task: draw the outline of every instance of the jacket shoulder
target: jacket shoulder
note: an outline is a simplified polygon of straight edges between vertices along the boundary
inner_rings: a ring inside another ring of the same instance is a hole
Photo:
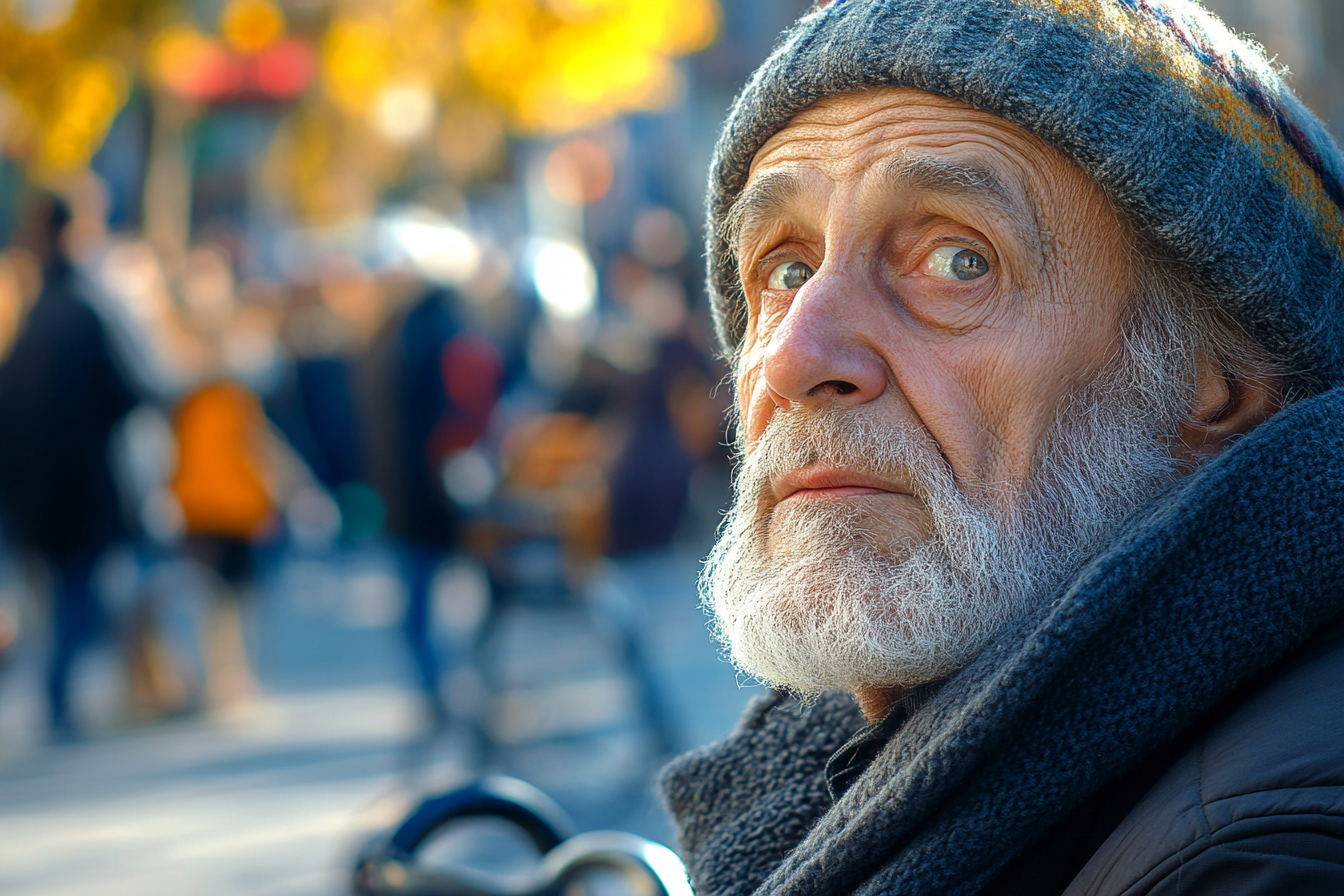
[[[1237,706],[1181,756],[1125,818],[1066,890],[1066,896],[1182,896],[1289,893],[1307,896],[1344,893],[1344,625],[1336,624],[1316,638],[1303,654]]]

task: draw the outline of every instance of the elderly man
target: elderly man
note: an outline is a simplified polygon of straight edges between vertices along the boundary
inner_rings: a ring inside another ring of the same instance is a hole
[[[801,19],[739,97],[721,137],[712,174],[709,283],[722,341],[734,365],[741,460],[735,502],[702,578],[705,603],[738,668],[771,685],[728,739],[675,762],[663,780],[698,894],[1344,894],[1344,440],[1342,434],[1344,358],[1344,157],[1259,51],[1188,0],[837,0]]]

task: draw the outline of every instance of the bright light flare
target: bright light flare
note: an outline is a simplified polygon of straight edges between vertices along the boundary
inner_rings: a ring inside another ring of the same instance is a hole
[[[385,224],[387,237],[391,243],[393,252],[407,258],[419,273],[432,282],[447,286],[459,285],[471,279],[481,265],[481,252],[478,243],[471,235],[440,216],[425,209],[415,209],[389,218]]]
[[[582,248],[571,243],[555,240],[545,240],[540,242],[534,253],[532,265],[534,283],[545,310],[559,320],[576,321],[592,313],[595,307],[597,281],[596,274],[587,254]]]

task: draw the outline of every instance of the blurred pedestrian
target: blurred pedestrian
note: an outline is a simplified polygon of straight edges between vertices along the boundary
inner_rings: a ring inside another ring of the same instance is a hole
[[[687,338],[665,338],[657,347],[657,359],[652,369],[635,379],[620,409],[627,422],[628,436],[608,475],[610,496],[609,553],[617,556],[666,548],[673,540],[686,509],[691,478],[697,465],[716,453],[720,409],[712,397],[712,376],[705,358]]]
[[[442,662],[433,638],[431,588],[438,565],[458,546],[462,510],[444,488],[444,466],[455,454],[471,447],[483,435],[498,397],[504,368],[494,345],[462,324],[455,310],[456,294],[447,290],[432,290],[387,323],[373,344],[363,370],[363,416],[367,423],[370,480],[385,502],[387,532],[395,544],[408,593],[404,630],[432,726],[439,728],[450,719],[439,683]]]
[[[213,573],[211,610],[204,650],[207,696],[214,710],[227,712],[244,706],[255,696],[257,689],[247,654],[243,629],[243,603],[251,589],[254,576],[254,545],[274,524],[276,514],[267,422],[259,398],[245,387],[235,382],[217,381],[196,389],[178,407],[174,421],[179,463],[170,487],[181,509],[188,555]]]
[[[0,370],[0,502],[8,535],[19,549],[31,552],[48,562],[53,577],[51,603],[51,650],[46,680],[52,736],[62,740],[77,736],[78,726],[70,707],[70,677],[76,658],[98,630],[101,616],[93,585],[93,566],[105,548],[123,534],[123,521],[109,460],[109,439],[116,422],[136,404],[136,397],[112,351],[106,326],[80,293],[77,276],[63,241],[68,234],[72,215],[64,200],[43,194],[32,201],[23,235],[44,265],[42,289],[10,354]]]
[[[345,545],[360,545],[382,534],[382,501],[363,480],[366,473],[361,414],[355,393],[355,375],[362,342],[374,335],[359,333],[348,317],[337,312],[338,303],[324,301],[324,291],[314,285],[301,283],[291,287],[283,331],[291,361],[283,379],[266,398],[266,412],[324,489],[336,500],[340,513],[340,534]],[[340,295],[350,291],[332,288],[328,292]]]

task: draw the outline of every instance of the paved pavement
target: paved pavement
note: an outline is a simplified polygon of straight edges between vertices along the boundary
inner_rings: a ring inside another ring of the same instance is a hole
[[[11,896],[120,896],[189,893],[195,896],[325,896],[347,892],[349,859],[369,832],[392,823],[424,794],[466,779],[482,766],[474,741],[458,728],[426,743],[419,735],[419,712],[396,628],[400,594],[386,557],[370,553],[336,562],[288,561],[272,574],[253,614],[252,641],[265,696],[249,713],[227,720],[193,717],[136,729],[120,722],[115,660],[107,653],[88,659],[79,675],[83,707],[101,732],[83,743],[38,747],[37,649],[26,649],[0,679],[0,891]],[[611,626],[592,619],[632,618],[656,689],[683,749],[709,740],[728,730],[748,696],[709,641],[694,595],[695,555],[685,552],[614,564],[592,589],[595,603],[608,609],[594,618],[572,609],[524,607],[502,620],[491,664],[504,697],[484,703],[486,725],[502,745],[483,760],[486,769],[524,777],[555,796],[582,829],[619,828],[669,843],[671,832],[649,784],[657,746],[639,712],[639,683],[625,671]],[[479,587],[470,567],[453,567],[441,578],[437,604],[446,642],[470,628],[479,609]],[[187,594],[169,617],[169,629],[188,639],[199,614]],[[480,679],[459,671],[449,685],[460,706],[479,699]]]

